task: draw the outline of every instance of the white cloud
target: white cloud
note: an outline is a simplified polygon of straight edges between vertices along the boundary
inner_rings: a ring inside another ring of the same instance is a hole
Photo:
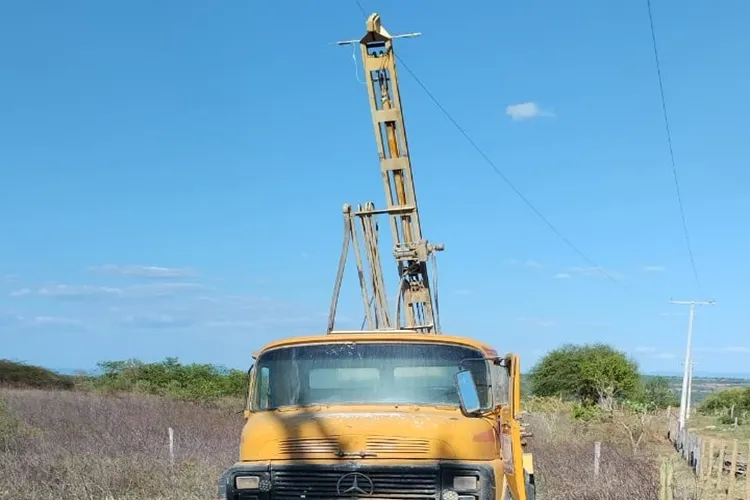
[[[208,288],[204,285],[199,283],[189,282],[165,282],[161,283],[155,283],[131,286],[123,289],[124,295],[132,297],[157,296],[169,296],[192,292],[203,291]]]
[[[665,317],[681,317],[686,316],[686,313],[680,312],[670,311],[666,311],[664,312],[660,312],[659,315]]]
[[[506,115],[510,116],[515,121],[527,120],[539,117],[554,117],[555,115],[551,111],[543,110],[535,102],[524,102],[526,103],[513,104],[506,107]]]
[[[204,326],[211,328],[228,328],[239,329],[256,328],[260,327],[260,323],[256,321],[248,320],[239,320],[223,319],[221,320],[214,320],[206,322]]]
[[[600,322],[594,321],[587,321],[583,320],[585,321],[577,321],[575,324],[578,326],[590,327],[595,328],[605,328],[609,326],[607,323]]]
[[[567,273],[558,273],[553,277],[556,279],[567,279],[571,278],[571,274]]]
[[[157,266],[139,265],[118,265],[110,264],[90,268],[91,271],[102,274],[127,276],[151,278],[177,278],[194,276],[195,272],[189,269],[183,268],[173,268]]]
[[[653,359],[660,359],[664,360],[677,358],[675,354],[671,352],[661,351],[655,347],[651,346],[639,346],[634,349],[638,353]]]
[[[663,266],[657,265],[648,265],[650,266],[645,266],[641,269],[646,272],[663,272],[667,269]]]
[[[658,359],[672,359],[676,358],[676,354],[668,352],[661,352],[653,355],[652,357]]]
[[[191,318],[183,317],[178,317],[166,314],[149,314],[145,315],[132,315],[124,317],[119,323],[123,326],[139,329],[183,328],[194,325],[195,321]]]
[[[120,287],[113,287],[90,285],[74,285],[51,283],[36,289],[25,288],[13,291],[9,295],[18,297],[29,296],[35,296],[65,300],[89,300],[109,298],[133,298],[170,296],[188,292],[206,290],[205,286],[199,283],[187,282],[163,282]]]
[[[719,348],[718,350],[719,352],[734,353],[746,354],[750,354],[750,347],[740,346],[727,346],[729,347]]]
[[[50,325],[73,326],[77,326],[82,324],[79,320],[70,318],[63,317],[47,316],[36,316],[30,321],[35,325]]]
[[[622,279],[624,276],[616,272],[600,267],[581,267],[575,266],[566,269],[566,270],[554,276],[557,278],[569,278],[576,275],[580,276],[595,277]]]
[[[118,288],[89,285],[77,285],[55,284],[50,284],[40,288],[35,291],[30,291],[31,294],[48,297],[73,298],[117,296],[122,294],[122,289]]]
[[[7,325],[13,325],[25,319],[21,316],[14,314],[8,312],[0,311],[0,326]]]
[[[521,266],[532,269],[540,269],[545,268],[543,264],[535,260],[531,259],[527,259],[523,261],[520,261],[516,259],[511,259],[506,262],[512,266]]]
[[[102,273],[95,282],[72,283],[46,282],[17,284],[3,292],[11,295],[26,308],[34,309],[23,317],[0,306],[0,330],[5,331],[12,328],[21,334],[42,333],[46,334],[71,332],[71,336],[84,332],[119,332],[162,331],[190,335],[218,335],[223,339],[248,333],[269,335],[281,331],[285,334],[323,332],[327,324],[326,317],[318,316],[318,312],[328,305],[324,300],[301,303],[274,297],[229,294],[211,283],[207,284],[184,278],[189,274],[176,269],[151,266],[120,266],[108,265],[88,270]],[[112,280],[128,277],[141,278],[137,283],[106,283],[104,274],[111,275]],[[337,318],[339,324],[347,320],[344,310]],[[355,328],[359,328],[360,321],[356,321]]]
[[[518,317],[515,321],[531,324],[535,326],[544,327],[550,327],[556,324],[554,321],[541,318],[529,317]]]

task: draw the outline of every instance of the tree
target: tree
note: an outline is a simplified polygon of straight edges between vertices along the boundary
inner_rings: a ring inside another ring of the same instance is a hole
[[[598,344],[577,345],[567,344],[550,352],[535,365],[530,372],[531,392],[538,396],[559,396],[578,400],[585,404],[598,404],[605,408],[611,408],[617,399],[627,399],[638,395],[641,389],[641,382],[637,363],[607,344]]]
[[[643,393],[639,400],[646,404],[652,405],[657,408],[665,408],[669,406],[679,406],[680,402],[675,392],[671,389],[667,378],[659,376],[645,378],[643,386]]]

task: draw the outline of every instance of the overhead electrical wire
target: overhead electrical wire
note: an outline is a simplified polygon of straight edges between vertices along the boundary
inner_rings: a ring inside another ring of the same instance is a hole
[[[653,50],[655,61],[665,126],[670,157],[673,176],[683,229],[686,244],[690,263],[698,291],[702,289],[693,252],[684,209],[672,143],[671,131],[668,118],[658,50],[655,33],[651,4],[651,0],[646,0],[650,26]]]
[[[470,144],[490,166],[493,170],[547,227],[555,234],[571,249],[588,264],[610,280],[619,284],[621,283],[618,279],[608,272],[602,267],[598,265],[581,250],[568,238],[547,218],[543,214],[512,182],[497,166],[491,159],[459,124],[406,63],[396,54],[396,58],[398,61],[433,102],[454,126],[465,138]],[[355,1],[363,15],[367,18],[367,14],[359,0]]]

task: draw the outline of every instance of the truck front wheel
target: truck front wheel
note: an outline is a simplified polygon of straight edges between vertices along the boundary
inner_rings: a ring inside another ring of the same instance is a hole
[[[534,476],[524,471],[524,481],[526,496],[526,500],[536,500],[536,487],[535,483]],[[507,488],[504,496],[504,500],[514,500],[511,493],[509,488]]]

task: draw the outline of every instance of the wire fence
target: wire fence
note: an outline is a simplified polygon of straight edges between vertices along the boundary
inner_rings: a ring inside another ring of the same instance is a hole
[[[701,435],[693,430],[689,430],[686,425],[680,430],[678,419],[668,413],[668,423],[667,436],[679,454],[687,463],[696,477],[702,491],[712,490],[726,495],[727,499],[738,500],[750,500],[750,480],[748,480],[748,457],[750,457],[750,440],[730,440]]]

